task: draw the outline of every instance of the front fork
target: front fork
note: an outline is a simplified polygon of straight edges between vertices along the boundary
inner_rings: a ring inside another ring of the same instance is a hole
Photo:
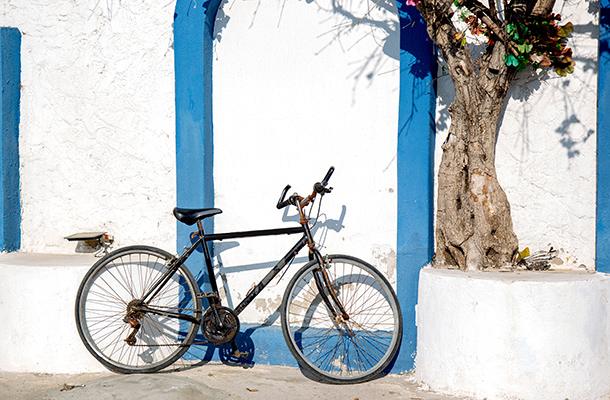
[[[340,325],[350,319],[349,315],[346,311],[333,288],[327,269],[328,259],[322,256],[316,248],[310,246],[310,258],[317,260],[319,267],[312,272],[319,292],[322,299],[336,322]]]
[[[304,207],[309,204],[316,192],[307,198],[299,198],[297,206],[300,216],[300,222],[306,234],[309,251],[309,257],[310,261],[316,260],[320,268],[314,270],[313,273],[317,288],[325,304],[336,322],[340,325],[344,322],[349,320],[349,316],[337,296],[333,287],[327,271],[327,266],[328,260],[324,258],[315,246],[315,241],[309,225],[309,219],[305,216]]]

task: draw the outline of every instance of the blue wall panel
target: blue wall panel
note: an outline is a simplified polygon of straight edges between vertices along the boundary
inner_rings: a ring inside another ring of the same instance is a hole
[[[415,7],[397,3],[401,25],[400,85],[397,162],[398,195],[397,228],[397,294],[402,307],[404,331],[402,345],[394,370],[398,372],[414,369],[417,332],[415,317],[415,307],[417,303],[419,272],[422,266],[430,262],[433,254],[434,241],[433,232],[433,190],[435,115],[436,96],[434,84],[436,65],[432,42],[427,35],[426,26]]]
[[[220,1],[178,0],[176,6],[174,18],[175,88],[176,96],[176,154],[177,186],[177,206],[192,208],[214,207],[213,164],[212,95],[212,43],[213,23]],[[205,292],[210,290],[206,288],[209,279],[204,273],[204,260],[201,253],[195,253],[189,258],[188,265]],[[180,249],[189,243],[189,235],[194,229],[178,222],[177,248]],[[211,233],[213,227],[213,218],[205,220],[205,229]]]
[[[601,2],[600,19],[599,65],[598,110],[597,161],[597,216],[596,263],[598,272],[610,273],[610,95],[606,87],[610,88],[610,1],[604,0]]]
[[[20,200],[19,169],[19,152],[18,141],[19,137],[20,77],[21,64],[20,59],[21,34],[17,28],[0,28],[0,71],[1,93],[0,109],[2,137],[0,141],[0,175],[2,180],[0,186],[0,209],[3,213],[0,217],[0,251],[17,251],[20,247],[20,219],[21,215]]]

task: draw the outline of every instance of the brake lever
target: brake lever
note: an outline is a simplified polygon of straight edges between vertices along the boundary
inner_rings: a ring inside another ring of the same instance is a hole
[[[331,192],[333,188],[332,187],[328,188],[325,187],[322,183],[318,182],[314,184],[314,191],[319,194],[323,195]]]

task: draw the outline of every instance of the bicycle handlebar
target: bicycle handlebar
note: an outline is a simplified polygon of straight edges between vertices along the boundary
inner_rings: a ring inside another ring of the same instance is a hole
[[[291,187],[291,185],[287,185],[283,190],[276,206],[278,208],[276,209],[281,209],[285,207],[290,204],[291,197],[290,199],[284,200],[286,195],[288,191]]]
[[[334,171],[335,170],[333,166],[332,165],[329,169],[322,182],[321,181],[322,186],[326,187],[328,184],[328,182]]]
[[[326,188],[328,182],[334,171],[334,167],[331,166],[328,171],[323,180],[314,184],[314,191],[310,197],[313,198],[317,194],[323,195],[331,192],[332,188]],[[282,191],[281,195],[276,206],[279,210],[291,204],[294,206],[299,199],[297,194],[292,195],[287,200],[285,197],[288,191],[291,187],[291,185],[287,185]]]

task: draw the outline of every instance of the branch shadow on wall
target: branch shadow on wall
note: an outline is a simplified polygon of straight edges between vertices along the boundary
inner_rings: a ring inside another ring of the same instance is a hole
[[[530,113],[526,104],[535,93],[546,89],[550,83],[556,80],[564,80],[558,90],[549,91],[549,95],[553,96],[557,105],[563,109],[564,118],[554,132],[558,134],[558,141],[565,150],[568,158],[572,159],[580,155],[580,148],[595,134],[595,127],[589,126],[578,117],[575,110],[577,105],[569,93],[569,88],[572,83],[571,74],[564,78],[557,75],[554,71],[546,69],[533,70],[532,68],[528,68],[517,75],[508,92],[505,104],[500,115],[500,123],[496,135],[496,139],[500,133],[507,109],[507,103],[510,99],[523,105],[520,110],[519,120],[521,121],[520,132],[527,136],[531,135],[530,121],[533,117]],[[451,119],[448,109],[455,97],[454,87],[449,76],[443,73],[441,63],[438,81],[437,118],[436,122],[438,131],[446,131],[449,127]],[[597,75],[598,69],[598,64],[595,58],[590,57],[578,56],[578,49],[574,48],[576,68]],[[593,23],[574,25],[574,35],[596,39],[598,35],[598,31]],[[609,49],[601,47],[604,41],[600,41],[600,59],[605,51],[606,57],[610,57]],[[529,140],[525,140],[520,154],[525,154],[531,150],[528,146]],[[473,49],[470,54],[480,53],[480,49]],[[606,17],[609,23],[610,17]],[[576,135],[576,131],[581,133]]]

